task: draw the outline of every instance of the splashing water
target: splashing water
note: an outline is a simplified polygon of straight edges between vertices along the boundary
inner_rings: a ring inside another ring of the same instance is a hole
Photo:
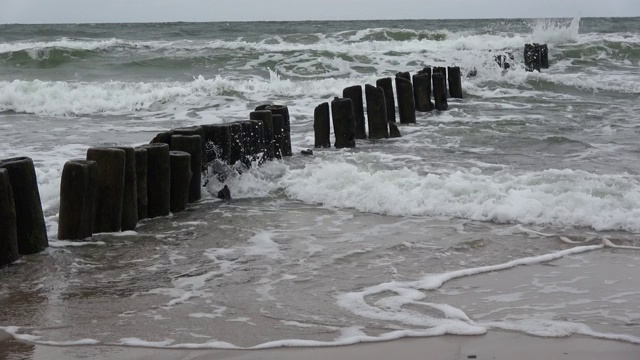
[[[567,27],[566,19],[540,19],[532,26],[532,37],[535,42],[544,43],[557,43],[576,42],[578,37],[581,17],[576,17],[571,20]]]

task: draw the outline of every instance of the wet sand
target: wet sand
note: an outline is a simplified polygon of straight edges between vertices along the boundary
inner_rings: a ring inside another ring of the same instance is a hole
[[[172,350],[165,347],[194,348],[215,340],[246,348],[281,340],[336,342],[361,335],[376,337],[401,329],[420,329],[430,327],[362,317],[335,304],[339,295],[391,281],[413,281],[425,274],[503,263],[508,260],[540,255],[578,246],[560,241],[558,235],[541,235],[516,225],[498,225],[459,220],[386,217],[347,210],[321,209],[290,201],[239,200],[229,204],[206,201],[179,215],[144,222],[136,234],[126,236],[96,235],[93,240],[104,245],[52,248],[42,254],[24,258],[20,264],[3,270],[4,279],[0,284],[0,326],[20,326],[19,333],[36,337],[37,344],[20,341],[0,331],[0,359],[326,359],[471,359],[474,354],[477,359],[640,359],[640,345],[574,335],[563,339],[534,337],[519,333],[502,331],[499,324],[519,319],[541,319],[583,323],[600,333],[621,334],[636,338],[640,327],[637,269],[640,255],[636,250],[604,249],[547,262],[457,278],[430,292],[425,302],[407,305],[402,312],[430,318],[436,325],[448,320],[448,315],[426,303],[447,304],[467,313],[478,325],[489,328],[489,334],[478,336],[445,336],[319,348],[282,348],[267,350]],[[80,346],[49,346],[47,342],[76,341],[93,338],[100,345]],[[120,344],[127,339],[163,343],[165,348],[141,348],[139,343]],[[382,292],[366,300],[382,312],[385,308],[377,303],[390,295]],[[590,233],[564,234],[577,242],[590,238]],[[632,238],[618,243],[637,246]],[[553,229],[535,229],[553,234]]]
[[[449,336],[415,339],[403,339],[394,341],[323,348],[286,348],[262,350],[176,350],[107,346],[55,347],[22,343],[0,334],[0,358],[9,360],[26,359],[34,360],[87,359],[112,360],[123,359],[186,360],[224,359],[245,360],[260,360],[277,359],[281,360],[306,359],[364,360],[381,359],[412,360],[417,359],[436,360],[489,359],[506,360],[521,359],[570,360],[574,359],[589,360],[613,359],[618,360],[636,360],[640,358],[640,346],[622,342],[609,341],[575,336],[567,338],[542,338],[507,332],[492,332],[486,335],[473,337],[463,336]]]

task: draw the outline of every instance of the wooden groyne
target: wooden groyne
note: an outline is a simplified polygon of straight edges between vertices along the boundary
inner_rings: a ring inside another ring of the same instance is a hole
[[[267,161],[292,156],[290,115],[287,105],[265,104],[248,113],[248,120],[218,124],[210,124],[172,129],[158,134],[147,144],[137,147],[90,147],[84,159],[72,159],[65,163],[61,176],[58,240],[84,240],[97,233],[133,230],[140,220],[164,216],[186,210],[188,204],[201,201],[202,175],[207,173],[210,163],[217,162],[230,166],[242,164],[248,167],[260,165]],[[408,72],[397,73],[394,79],[389,77],[378,79],[374,84],[357,85],[346,87],[339,98],[319,104],[314,110],[314,148],[331,148],[331,127],[334,133],[333,145],[337,148],[354,148],[358,138],[374,140],[401,136],[396,120],[401,124],[416,123],[416,112],[446,111],[449,107],[448,98],[463,98],[461,72],[459,66],[448,67],[425,67],[412,75]],[[0,160],[0,267],[14,263],[20,256],[38,253],[49,246],[33,161],[26,156]],[[527,44],[525,48],[525,66],[528,72],[549,67],[547,45]],[[232,197],[226,184],[217,197],[228,200]],[[505,57],[495,60],[506,70],[508,61]]]

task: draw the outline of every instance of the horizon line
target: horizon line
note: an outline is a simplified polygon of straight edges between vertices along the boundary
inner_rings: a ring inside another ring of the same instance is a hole
[[[640,15],[636,16],[575,16],[541,17],[504,17],[468,18],[401,18],[395,19],[389,18],[367,19],[316,19],[294,20],[201,20],[197,20],[183,21],[179,20],[173,21],[144,21],[122,22],[103,21],[93,22],[55,22],[41,23],[37,22],[29,23],[8,23],[0,22],[0,26],[5,25],[69,25],[118,24],[177,24],[200,23],[272,23],[295,22],[350,22],[373,21],[419,21],[426,20],[433,21],[466,20],[532,20],[555,19],[571,19],[580,18],[578,19],[599,18],[603,19],[612,18],[626,18],[631,19],[636,18],[640,18]]]

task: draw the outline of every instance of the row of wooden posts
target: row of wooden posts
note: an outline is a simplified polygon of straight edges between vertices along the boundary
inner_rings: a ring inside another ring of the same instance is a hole
[[[250,166],[292,155],[289,111],[287,106],[267,104],[257,107],[245,121],[178,128],[158,134],[149,144],[136,147],[93,147],[88,149],[85,159],[70,160],[64,165],[61,177],[58,240],[79,240],[89,238],[94,234],[134,230],[140,220],[164,216],[185,210],[188,204],[201,200],[202,173],[207,171],[209,164],[215,161],[232,166],[239,163]],[[401,136],[396,124],[396,99],[400,123],[416,123],[415,111],[448,110],[447,96],[462,98],[460,67],[426,67],[412,77],[408,72],[398,73],[395,78],[396,98],[391,78],[380,79],[373,85],[365,85],[369,140]],[[36,254],[49,246],[33,160],[27,157],[18,157],[0,161],[0,267],[13,263],[22,255]],[[336,148],[355,147],[355,139],[366,139],[365,120],[361,85],[343,89],[343,97],[334,99],[331,103]],[[314,110],[315,147],[330,147],[329,104],[324,102]]]
[[[201,200],[201,174],[207,171],[207,164],[216,161],[229,165],[242,163],[248,166],[292,155],[288,106],[267,104],[258,106],[249,116],[249,120],[230,123],[205,125],[174,129],[159,134],[148,144],[137,147],[92,147],[87,150],[86,159],[71,160],[65,163],[61,176],[58,240],[82,240],[99,233],[134,230],[140,220],[168,215],[186,210],[187,204]],[[13,263],[22,255],[36,254],[49,246],[33,160],[27,157],[0,160],[0,258],[0,267]]]
[[[402,136],[396,124],[396,99],[400,124],[407,124],[416,123],[416,112],[444,111],[448,109],[447,97],[462,98],[461,72],[459,67],[425,67],[412,76],[409,72],[400,72],[395,75],[395,85],[397,97],[394,97],[394,90],[391,78],[377,79],[376,86],[365,84],[365,93],[368,124],[368,139],[378,139]],[[343,90],[342,98],[337,97],[331,102],[331,106],[326,102],[317,106],[314,111],[314,147],[319,148],[330,147],[330,108],[332,117],[335,141],[333,145],[337,148],[352,148],[356,146],[355,139],[367,139],[367,132],[365,128],[365,120],[362,89],[360,85],[348,87]],[[447,79],[449,87],[447,95]],[[434,102],[431,101],[432,93]]]

